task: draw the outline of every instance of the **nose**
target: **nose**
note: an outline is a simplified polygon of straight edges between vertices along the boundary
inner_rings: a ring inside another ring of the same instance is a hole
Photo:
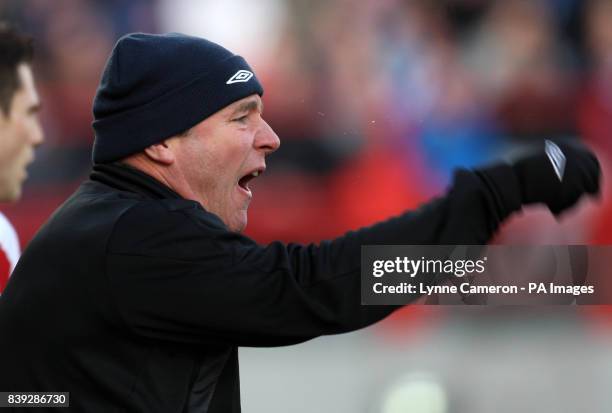
[[[264,151],[266,155],[272,153],[278,149],[280,145],[280,140],[278,136],[265,120],[261,119],[261,125],[259,130],[256,135],[254,144],[255,144],[256,149]]]
[[[29,136],[30,141],[32,145],[32,146],[36,147],[43,143],[44,139],[44,134],[39,120],[36,118],[33,123]]]

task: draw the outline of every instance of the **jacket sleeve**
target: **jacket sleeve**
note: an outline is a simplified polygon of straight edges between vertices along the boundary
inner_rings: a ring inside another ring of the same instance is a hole
[[[362,245],[393,244],[485,244],[505,217],[520,208],[518,184],[510,166],[501,165],[477,172],[461,170],[455,174],[454,184],[444,197],[438,198],[416,210],[317,245],[302,245],[274,243],[264,247],[244,236],[228,231],[218,217],[203,211],[196,202],[171,200],[141,202],[127,211],[116,224],[107,246],[106,272],[120,312],[132,331],[139,335],[157,339],[188,343],[213,342],[244,346],[277,346],[297,343],[322,335],[347,332],[367,326],[385,317],[397,308],[392,306],[360,306],[360,258]]]

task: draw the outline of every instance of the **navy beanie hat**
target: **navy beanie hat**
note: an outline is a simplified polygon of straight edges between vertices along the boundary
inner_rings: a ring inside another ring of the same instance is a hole
[[[174,33],[160,35],[133,33],[120,38],[114,48],[105,67],[93,104],[95,140],[93,150],[93,163],[104,163],[111,162],[141,151],[151,145],[187,130],[231,103],[253,94],[263,95],[263,89],[245,60],[222,47],[205,39]]]

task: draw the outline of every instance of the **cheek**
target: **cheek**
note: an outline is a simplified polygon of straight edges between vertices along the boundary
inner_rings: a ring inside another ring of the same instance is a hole
[[[222,160],[211,154],[212,148],[206,148],[196,142],[194,145],[188,145],[182,153],[179,162],[182,165],[183,173],[187,182],[192,189],[200,198],[208,209],[218,209],[221,199],[220,190],[225,186],[221,184],[225,181],[225,171]]]
[[[26,136],[23,125],[12,123],[0,129],[0,135],[3,137],[0,140],[0,158],[3,164],[8,163],[14,164],[26,157],[28,152],[28,146]]]
[[[237,145],[227,146],[216,152],[216,154],[211,161],[219,175],[218,176],[223,180],[225,184],[235,184],[245,169],[245,164],[248,154],[248,149],[243,146]]]

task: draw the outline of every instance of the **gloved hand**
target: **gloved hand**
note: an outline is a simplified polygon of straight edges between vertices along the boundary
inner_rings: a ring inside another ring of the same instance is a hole
[[[578,141],[545,140],[535,153],[527,156],[515,162],[513,168],[519,180],[521,190],[522,204],[545,203],[553,214],[558,215],[575,204],[583,194],[598,194],[601,172],[599,162],[593,153]]]

